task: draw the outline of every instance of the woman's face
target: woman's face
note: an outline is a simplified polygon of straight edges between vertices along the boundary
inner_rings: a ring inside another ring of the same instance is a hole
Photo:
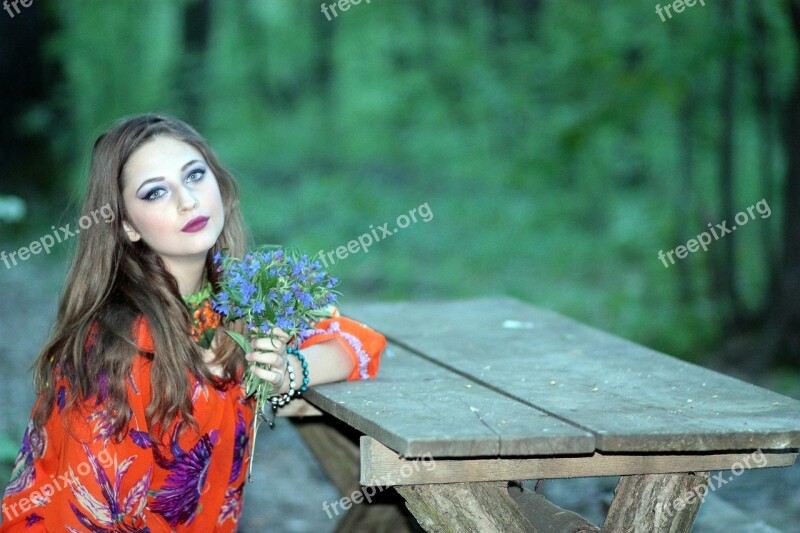
[[[224,224],[224,212],[222,199],[216,178],[201,153],[193,146],[169,136],[157,136],[142,145],[131,155],[123,170],[123,199],[128,217],[124,222],[125,231],[132,241],[142,240],[171,267],[199,260],[204,261],[207,253],[217,241]]]

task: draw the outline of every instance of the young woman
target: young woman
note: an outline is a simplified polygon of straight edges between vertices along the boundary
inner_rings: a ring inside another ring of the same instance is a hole
[[[209,302],[217,275],[210,258],[224,248],[240,258],[246,249],[236,183],[201,136],[187,124],[168,116],[142,115],[123,119],[95,141],[90,175],[83,211],[88,213],[107,205],[117,215],[107,224],[97,224],[81,232],[51,338],[33,367],[38,395],[2,505],[2,531],[235,531],[241,511],[254,403],[245,398],[240,381],[246,364],[269,363],[271,370],[255,369],[257,377],[270,381],[283,398],[290,388],[286,365],[302,368],[296,355],[287,353],[288,335],[276,328],[275,338],[253,341],[253,351],[245,355],[220,329],[220,318]],[[311,384],[374,378],[386,340],[379,333],[335,313],[302,338],[301,353],[307,362]]]

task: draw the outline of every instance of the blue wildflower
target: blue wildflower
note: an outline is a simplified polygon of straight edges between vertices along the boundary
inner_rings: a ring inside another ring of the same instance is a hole
[[[286,331],[290,331],[290,330],[294,329],[294,325],[293,321],[286,317],[279,317],[276,321],[276,326]]]

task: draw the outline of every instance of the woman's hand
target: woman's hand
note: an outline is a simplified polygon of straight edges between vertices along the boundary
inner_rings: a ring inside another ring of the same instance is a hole
[[[257,338],[250,341],[254,351],[245,355],[246,360],[256,363],[264,363],[270,365],[270,370],[253,365],[251,369],[252,373],[258,377],[271,383],[276,394],[280,391],[286,378],[287,358],[287,344],[290,338],[288,334],[279,328],[274,328],[269,332],[273,338]]]

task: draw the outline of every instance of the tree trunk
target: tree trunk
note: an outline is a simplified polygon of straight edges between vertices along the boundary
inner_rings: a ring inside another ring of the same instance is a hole
[[[185,73],[181,81],[181,89],[184,96],[185,107],[184,112],[187,121],[202,130],[203,118],[200,113],[203,108],[204,99],[203,88],[206,84],[197,81],[206,79],[205,68],[210,29],[211,11],[211,0],[196,0],[188,4],[184,16],[184,43],[185,51],[183,69]]]
[[[732,229],[736,212],[734,204],[734,172],[733,147],[735,134],[736,66],[736,59],[732,34],[734,30],[734,13],[732,0],[722,0],[720,4],[721,24],[727,33],[728,43],[725,47],[721,93],[721,101],[722,133],[720,145],[720,171],[719,178],[721,205],[719,222],[727,221],[727,227]],[[736,233],[729,233],[714,244],[721,247],[722,260],[713,262],[717,270],[714,274],[721,281],[724,299],[730,304],[731,316],[725,317],[729,324],[738,325],[742,317],[742,310],[736,282]]]
[[[20,123],[33,106],[49,101],[51,89],[57,85],[58,69],[46,62],[44,52],[45,44],[53,30],[53,22],[46,16],[47,8],[43,2],[37,2],[26,8],[18,4],[19,14],[10,6],[13,19],[5,10],[0,10],[0,16],[4,17],[0,50],[0,99],[3,105],[3,118],[0,122],[0,173],[4,194],[15,194],[33,198],[50,197],[56,198],[67,191],[67,180],[52,180],[52,169],[56,167],[48,151],[42,148],[51,145],[47,125],[42,125],[42,130],[35,133],[20,131]],[[47,116],[47,122],[57,126],[59,118]],[[12,176],[24,176],[24,179],[11,179]]]
[[[676,200],[677,226],[677,237],[673,242],[686,242],[697,234],[696,228],[690,227],[695,209],[694,178],[695,111],[695,92],[692,88],[687,95],[679,116],[678,140],[681,162],[681,172]],[[694,269],[687,263],[678,268],[677,275],[679,302],[684,305],[691,304],[694,292],[692,281],[692,273]]]
[[[770,48],[767,35],[762,3],[754,2],[750,4],[750,16],[748,17],[752,24],[754,45],[751,60],[752,77],[755,85],[755,107],[759,133],[758,138],[758,165],[761,182],[762,197],[770,204],[775,200],[775,147],[777,143],[774,121],[774,96],[770,88],[769,63],[769,54]],[[778,273],[778,255],[773,236],[773,224],[763,223],[759,225],[761,232],[762,256],[771,281],[776,282]],[[770,288],[763,292],[768,296]]]
[[[779,268],[779,277],[775,284],[776,290],[771,299],[772,307],[769,314],[768,329],[765,340],[768,344],[768,352],[780,362],[800,366],[800,56],[795,55],[795,79],[783,115],[783,142],[787,160],[787,165],[783,195],[783,235],[782,242],[783,256]],[[788,5],[790,24],[796,41],[800,46],[800,0],[792,0]]]

